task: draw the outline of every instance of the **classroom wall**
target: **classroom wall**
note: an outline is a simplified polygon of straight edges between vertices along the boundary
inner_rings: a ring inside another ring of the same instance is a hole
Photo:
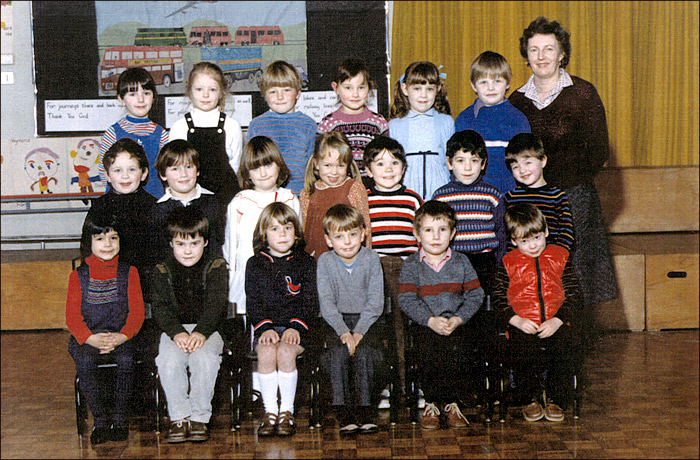
[[[35,106],[31,19],[31,1],[13,1],[12,6],[13,36],[13,64],[0,66],[2,73],[12,72],[14,84],[2,84],[0,93],[2,151],[3,161],[6,156],[26,153],[29,140],[35,138],[36,126],[34,115]],[[47,233],[47,228],[52,228],[51,233],[59,235],[79,234],[86,212],[70,212],[68,213],[51,213],[15,215],[2,214],[0,233],[5,237],[17,235],[41,235]],[[70,244],[56,243],[56,248],[76,246]],[[2,183],[0,185],[5,191],[9,184]]]

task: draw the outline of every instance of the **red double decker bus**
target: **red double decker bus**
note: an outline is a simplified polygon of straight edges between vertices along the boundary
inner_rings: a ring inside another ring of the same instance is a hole
[[[231,38],[229,32],[228,27],[224,26],[204,26],[200,27],[191,27],[188,42],[189,46],[226,46],[231,45]]]
[[[182,47],[174,46],[127,46],[109,47],[104,53],[100,68],[100,80],[101,88],[105,91],[116,91],[117,80],[120,74],[129,67],[142,67],[150,73],[157,85],[162,84],[167,87],[172,83],[184,81],[183,52]]]
[[[275,45],[284,44],[284,36],[279,26],[240,26],[236,31],[234,45],[259,45],[270,44]]]

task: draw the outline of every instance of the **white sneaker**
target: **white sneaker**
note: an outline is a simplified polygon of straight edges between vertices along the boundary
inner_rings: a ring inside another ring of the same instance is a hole
[[[419,409],[424,409],[425,405],[425,401],[424,396],[422,389],[419,389],[418,392],[418,400],[417,405]]]
[[[390,408],[390,404],[389,400],[390,396],[390,392],[388,387],[386,387],[381,393],[381,399],[378,405],[378,409],[386,409]]]

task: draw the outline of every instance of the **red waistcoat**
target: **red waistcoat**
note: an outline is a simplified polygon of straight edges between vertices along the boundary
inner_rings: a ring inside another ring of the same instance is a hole
[[[513,250],[506,255],[502,259],[509,276],[509,285],[507,293],[508,302],[513,308],[516,314],[524,318],[530,319],[539,325],[546,320],[550,319],[555,315],[566,298],[562,281],[562,276],[569,254],[567,250],[559,246],[550,244],[540,256],[535,258],[526,255],[517,249]]]

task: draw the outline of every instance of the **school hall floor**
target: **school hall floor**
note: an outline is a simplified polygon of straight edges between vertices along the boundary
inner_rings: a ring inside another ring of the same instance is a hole
[[[298,433],[290,438],[257,438],[257,417],[247,417],[240,430],[231,432],[227,415],[220,413],[213,418],[210,441],[203,443],[167,444],[165,430],[158,437],[140,417],[132,418],[129,442],[90,446],[88,435],[80,439],[76,431],[73,386],[75,366],[67,351],[68,331],[2,332],[1,458],[313,458],[547,458],[680,458],[697,459],[699,455],[699,332],[694,329],[679,331],[606,333],[597,340],[584,365],[585,380],[581,418],[574,420],[569,409],[563,422],[526,422],[517,407],[512,407],[505,423],[480,421],[476,412],[467,410],[472,425],[466,429],[426,432],[408,422],[408,412],[402,412],[400,424],[390,426],[387,412],[380,415],[380,433],[340,439],[337,424],[332,417],[326,418],[323,427],[309,430],[306,410],[302,409],[298,417]]]

